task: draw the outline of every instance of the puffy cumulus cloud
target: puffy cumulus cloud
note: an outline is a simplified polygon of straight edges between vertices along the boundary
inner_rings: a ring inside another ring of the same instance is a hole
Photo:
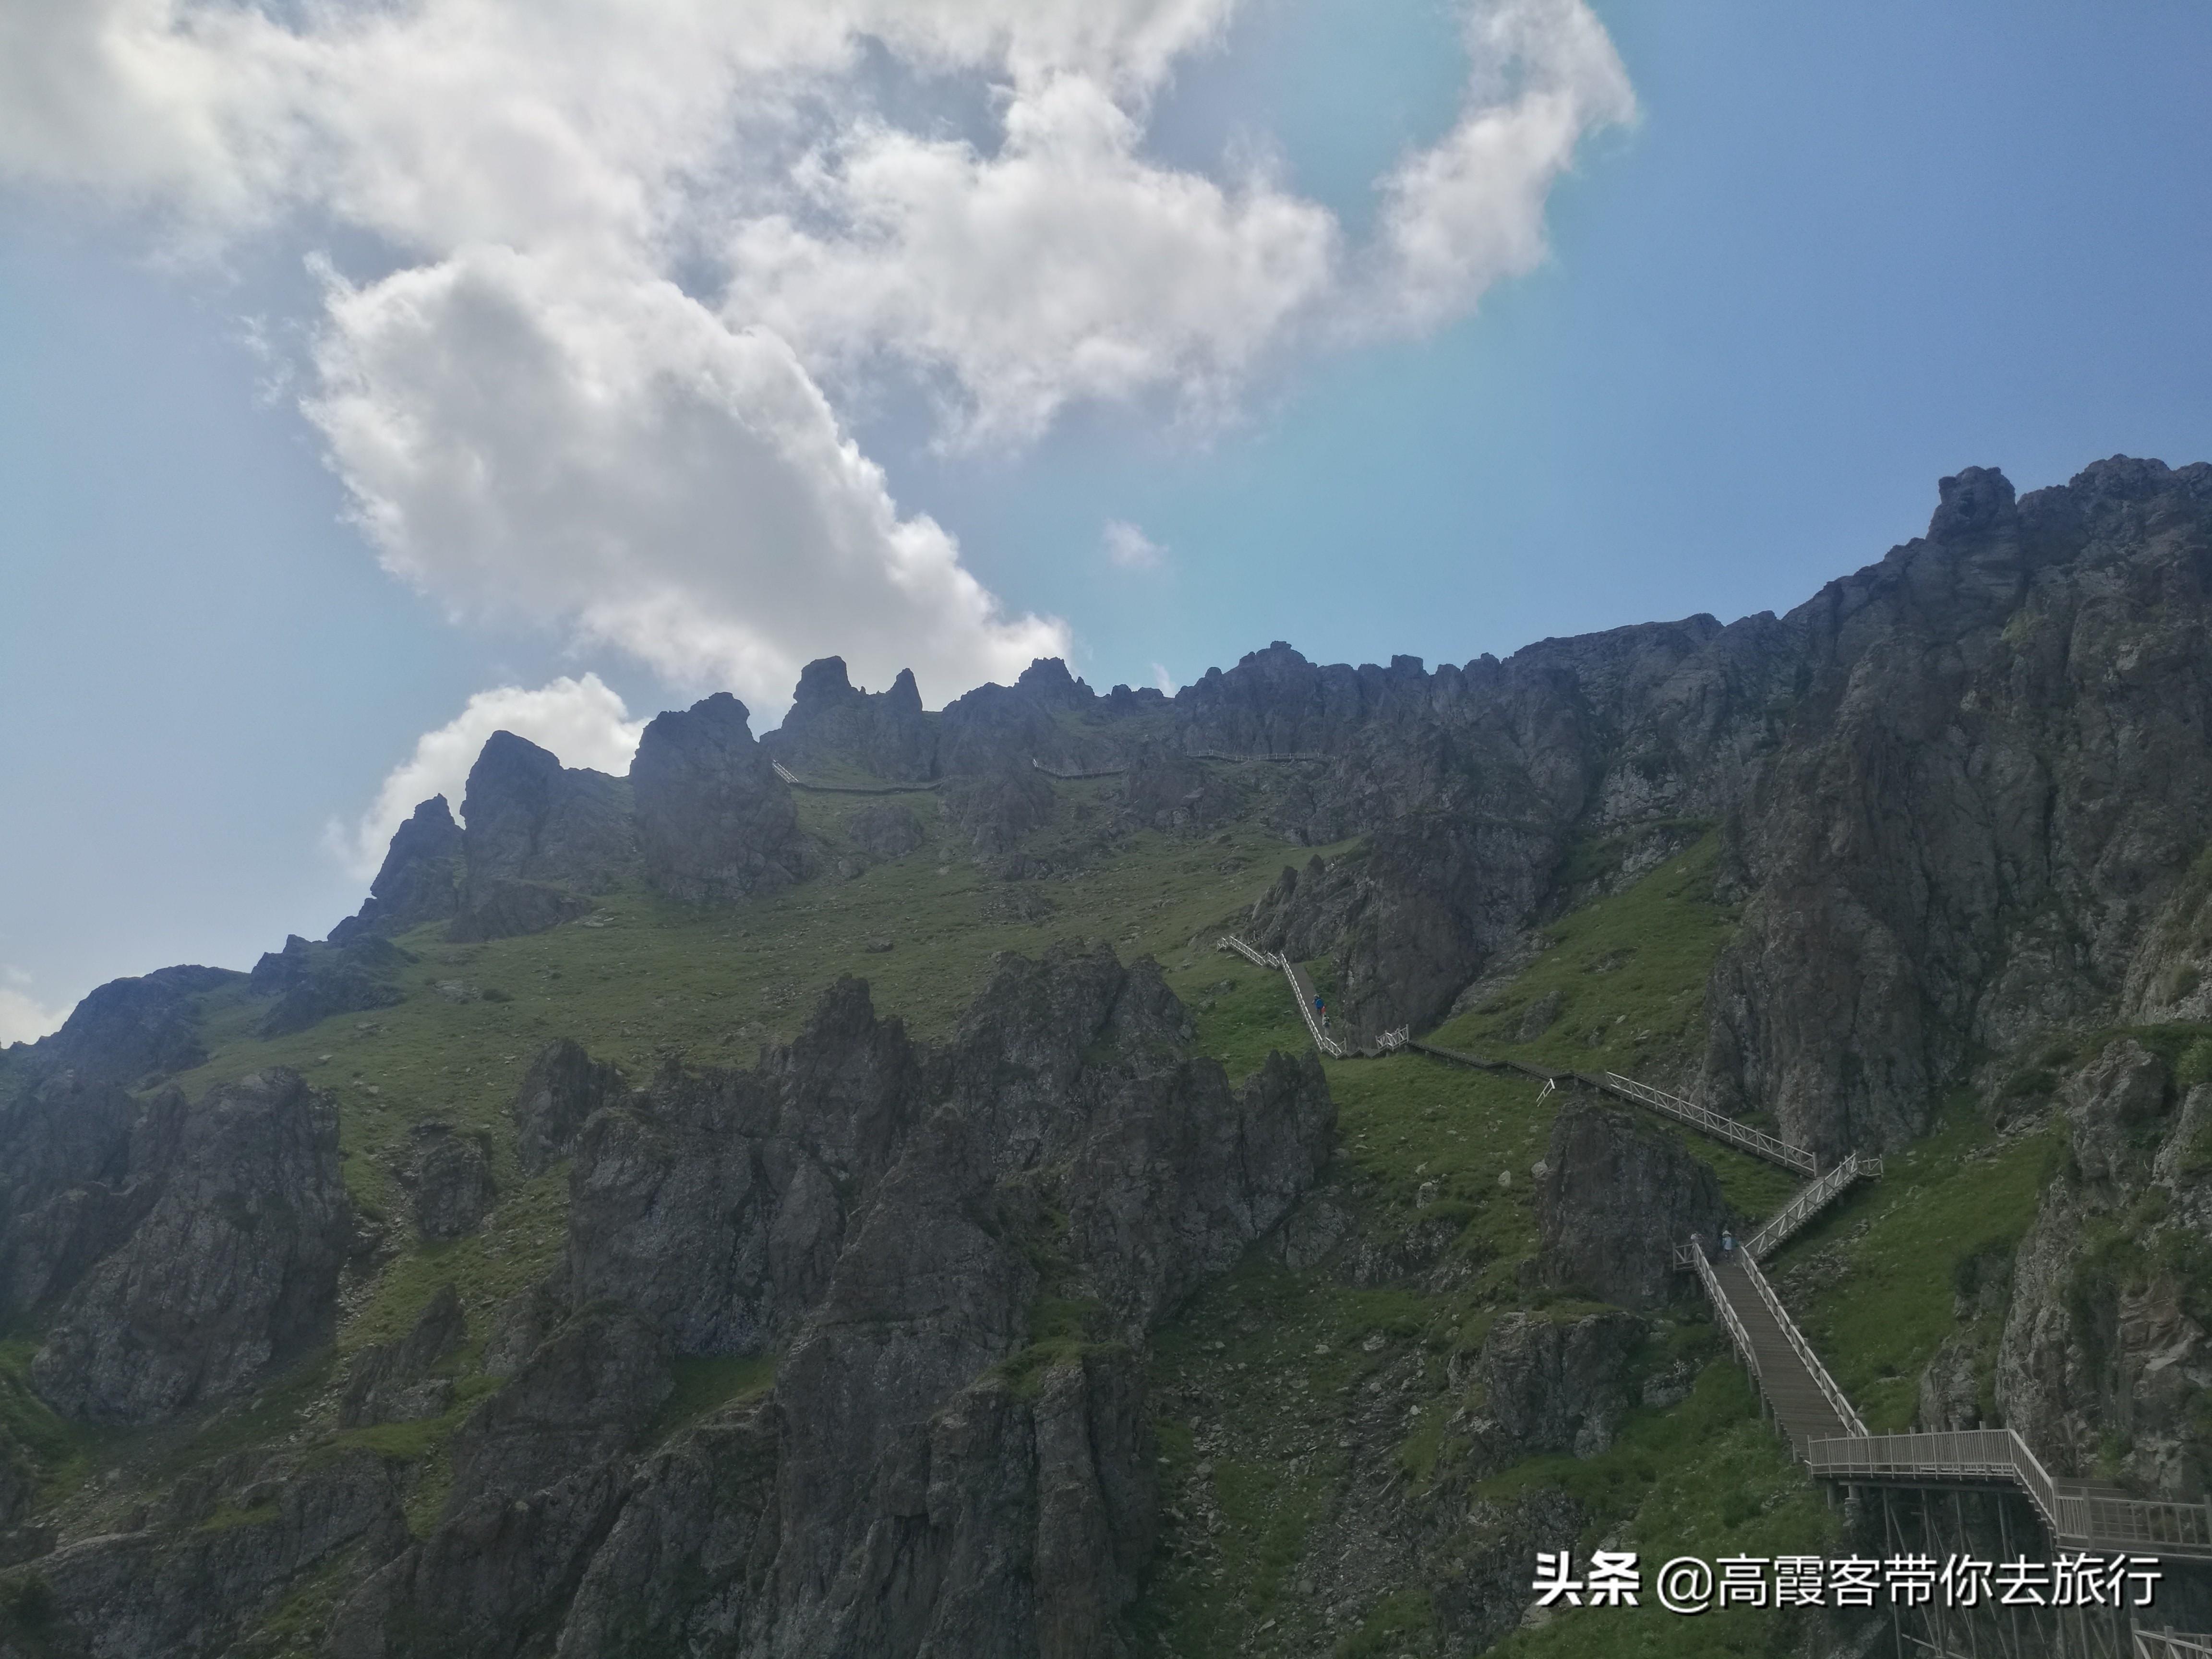
[[[1542,255],[1544,198],[1585,134],[1631,112],[1626,77],[1585,0],[1471,0],[1468,97],[1454,128],[1390,173],[1376,240],[1352,250],[1331,213],[1262,173],[1171,167],[1146,152],[1151,105],[1180,60],[1220,41],[1234,0],[586,0],[556,7],[493,0],[14,0],[0,10],[0,174],[149,206],[186,247],[248,234],[343,234],[366,274],[327,281],[304,404],[386,566],[461,615],[513,611],[629,652],[684,690],[720,684],[775,706],[806,658],[835,649],[876,680],[908,664],[948,694],[1068,645],[1060,623],[1003,612],[937,524],[900,510],[880,471],[854,447],[834,403],[895,374],[932,393],[951,443],[1024,443],[1073,403],[1146,400],[1217,416],[1263,366],[1307,343],[1436,325]],[[971,139],[931,114],[931,100],[992,112]]]
[[[459,817],[466,778],[488,737],[498,730],[510,731],[556,753],[565,765],[624,775],[647,722],[631,719],[623,700],[593,673],[579,678],[562,677],[535,690],[507,685],[473,695],[456,719],[418,738],[412,755],[387,775],[371,808],[349,829],[333,822],[325,828],[329,846],[355,875],[365,880],[375,875],[394,831],[419,803],[442,793]]]
[[[769,331],[730,329],[670,283],[610,279],[555,257],[481,247],[356,289],[334,283],[319,364],[323,392],[308,405],[389,568],[466,613],[519,612],[573,623],[589,638],[627,648],[687,689],[729,685],[757,706],[781,707],[806,659],[838,653],[870,683],[887,683],[908,665],[925,684],[956,691],[1066,648],[1061,625],[1033,617],[1009,618],[959,561],[953,540],[928,518],[899,516],[879,469],[860,453],[787,345]]]
[[[1104,526],[1102,541],[1108,562],[1120,569],[1146,570],[1158,568],[1164,562],[1167,550],[1147,537],[1139,526],[1123,520],[1109,520]]]
[[[28,989],[33,981],[21,968],[0,966],[0,1048],[17,1042],[31,1042],[58,1029],[69,1013],[67,1007],[50,1006],[36,1000]]]
[[[1249,175],[1227,185],[1140,159],[1141,125],[1099,82],[1064,74],[1014,96],[1004,110],[1002,145],[988,158],[970,144],[866,126],[832,153],[811,155],[793,173],[815,230],[783,214],[747,222],[731,238],[727,315],[765,321],[815,360],[845,367],[876,353],[896,357],[950,384],[958,439],[1034,438],[1071,400],[1120,401],[1164,386],[1203,410],[1223,407],[1294,319],[1329,292],[1339,261],[1338,228],[1328,211]]]
[[[1459,122],[1440,143],[1407,157],[1383,183],[1384,207],[1364,301],[1368,319],[1400,328],[1428,328],[1469,307],[1496,280],[1532,270],[1546,255],[1544,202],[1586,133],[1632,119],[1637,107],[1628,77],[1604,28],[1584,5],[1553,0],[1504,0],[1470,9],[1466,27],[1472,74]]]

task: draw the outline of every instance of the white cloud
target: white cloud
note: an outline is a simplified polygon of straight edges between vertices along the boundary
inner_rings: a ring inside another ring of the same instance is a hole
[[[1116,568],[1133,570],[1149,570],[1157,568],[1163,563],[1167,549],[1150,539],[1138,526],[1119,520],[1108,521],[1103,528],[1103,544],[1108,561]]]
[[[917,379],[936,398],[950,443],[1025,443],[1073,404],[1162,399],[1182,414],[1216,417],[1268,363],[1316,343],[1436,326],[1542,256],[1545,197],[1586,134],[1633,111],[1618,57],[1583,0],[1472,0],[1469,94],[1455,128],[1389,174],[1376,240],[1350,251],[1333,215],[1261,172],[1169,167],[1146,153],[1151,102],[1180,61],[1219,42],[1234,0],[585,0],[553,8],[514,0],[12,0],[0,9],[0,175],[146,208],[173,248],[206,252],[241,235],[341,234],[373,271],[325,283],[304,402],[384,563],[458,615],[517,614],[629,652],[684,691],[724,684],[773,709],[807,658],[836,650],[872,682],[908,664],[943,696],[1068,648],[1063,623],[1004,611],[931,520],[903,512],[838,413],[883,374]],[[887,61],[927,100],[987,94],[996,131],[971,143],[923,116],[892,125],[872,88]]]
[[[486,739],[495,731],[507,730],[553,751],[567,766],[625,775],[646,722],[631,719],[622,698],[592,673],[578,679],[563,677],[534,690],[512,685],[476,693],[453,720],[420,737],[410,757],[388,773],[374,804],[350,830],[334,822],[326,827],[326,842],[352,874],[364,880],[374,877],[395,830],[424,799],[443,793],[457,818],[460,816],[465,781]]]
[[[1173,697],[1178,688],[1176,683],[1164,665],[1156,662],[1152,665],[1155,684],[1164,696]]]
[[[0,1048],[16,1042],[33,1042],[57,1030],[64,1021],[70,1011],[67,1007],[49,1006],[33,998],[27,988],[33,982],[30,975],[18,967],[7,966],[0,969]]]
[[[1370,318],[1402,329],[1424,330],[1465,311],[1496,281],[1532,270],[1546,254],[1544,202],[1587,133],[1633,118],[1637,106],[1625,69],[1601,23],[1580,0],[1496,0],[1470,8],[1466,29],[1472,73],[1461,118],[1441,143],[1407,157],[1383,183],[1384,210],[1365,301]]]

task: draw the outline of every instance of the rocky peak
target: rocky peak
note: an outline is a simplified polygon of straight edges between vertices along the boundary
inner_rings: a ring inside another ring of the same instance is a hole
[[[87,994],[57,1031],[14,1052],[27,1056],[33,1075],[49,1076],[68,1069],[88,1079],[135,1085],[148,1074],[179,1072],[198,1066],[208,1057],[201,1031],[200,994],[246,977],[232,970],[195,965],[179,965],[106,982]]]
[[[1061,658],[1036,659],[1017,678],[1016,688],[1047,707],[1075,709],[1085,708],[1095,700],[1095,695],[1085,683],[1072,676]]]
[[[647,726],[631,769],[638,835],[647,881],[666,895],[693,904],[726,902],[789,884],[805,873],[807,860],[790,791],[750,732],[745,704],[726,692],[712,695],[683,713],[664,713]],[[838,682],[843,678],[842,662],[831,659]]]
[[[2016,520],[2014,488],[1999,469],[1973,466],[1938,480],[1939,504],[1931,519],[1927,538],[1932,541],[1954,541],[1987,532]]]
[[[794,693],[793,712],[816,710],[852,702],[862,695],[851,684],[847,665],[842,657],[831,656],[811,660],[802,669]]]
[[[441,793],[419,804],[395,833],[362,910],[332,931],[331,942],[342,944],[362,930],[393,934],[428,921],[448,920],[459,910],[461,899],[463,832],[453,819],[445,797]]]
[[[629,783],[589,769],[563,768],[550,751],[503,730],[491,734],[471,772],[465,793],[462,849],[465,872],[461,908],[450,933],[457,940],[481,939],[538,931],[581,914],[590,904],[581,895],[607,891],[636,866],[637,841]]]

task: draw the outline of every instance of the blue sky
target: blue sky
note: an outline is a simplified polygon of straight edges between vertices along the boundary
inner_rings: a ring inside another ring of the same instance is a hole
[[[1390,199],[1374,181],[1455,131],[1470,97],[1462,9],[1261,0],[1139,89],[1144,179],[1257,178],[1350,251],[1297,291],[1265,337],[1237,331],[1284,288],[1234,293],[1170,341],[1177,365],[1139,383],[1037,380],[1054,340],[998,337],[957,304],[969,270],[877,317],[812,311],[738,262],[748,304],[798,343],[804,374],[732,356],[726,373],[763,398],[817,385],[904,526],[934,525],[939,609],[853,616],[855,661],[888,663],[908,635],[933,704],[1053,628],[1091,683],[1184,681],[1278,637],[1322,659],[1451,659],[1651,617],[1782,609],[1923,528],[1942,472],[1996,464],[2027,489],[2113,453],[2212,459],[2212,15],[2200,7],[1597,5],[1638,112],[1622,123],[1586,55],[1571,169],[1539,180],[1544,262],[1485,265],[1426,311],[1389,260]],[[599,514],[655,549],[761,508],[766,532],[738,581],[707,563],[641,562],[635,588],[695,580],[729,626],[705,639],[602,601],[592,584],[629,592],[623,568],[570,563],[562,604],[501,605],[538,556],[524,508],[392,469],[392,374],[411,398],[458,396],[371,302],[412,262],[447,271],[506,234],[497,200],[456,232],[381,217],[293,183],[240,213],[233,175],[156,176],[131,142],[154,118],[125,108],[109,125],[0,133],[0,1036],[27,1034],[100,980],[185,959],[244,965],[291,930],[319,934],[358,902],[363,815],[445,763],[418,746],[482,693],[599,678],[611,696],[556,713],[604,749],[613,696],[634,720],[728,682],[772,719],[783,656],[840,648],[838,604],[808,585],[805,518],[773,471],[602,477],[577,463],[574,496],[529,498],[539,512]],[[1012,70],[975,59],[951,70],[877,65],[868,109],[989,156]],[[544,424],[481,437],[488,453],[585,456],[594,431],[524,357],[487,356],[475,372]],[[667,274],[689,291],[728,228],[713,197],[687,200]],[[526,289],[552,314],[617,315],[641,288],[578,311],[495,264],[477,268],[479,309]],[[1164,551],[1137,568],[1107,556],[1105,526],[1121,521]],[[332,339],[351,352],[352,415],[328,411]],[[365,297],[349,313],[302,262],[319,252]],[[397,531],[360,520],[364,491],[411,514]],[[1298,220],[1277,248],[1286,268],[1316,244]],[[988,617],[955,587],[964,571],[1000,602]],[[1006,255],[1046,270],[1065,250],[1037,243]],[[654,459],[689,428],[653,417]],[[1002,250],[968,247],[980,290]],[[676,313],[640,309],[641,340]],[[1194,282],[1220,262],[1196,243]]]

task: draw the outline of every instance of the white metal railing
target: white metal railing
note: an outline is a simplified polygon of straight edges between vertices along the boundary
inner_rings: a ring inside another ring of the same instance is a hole
[[[1705,1107],[1610,1071],[1604,1075],[1613,1088],[1643,1103],[1777,1164],[1811,1176],[1818,1173],[1818,1158],[1812,1151],[1785,1142]]]
[[[801,781],[780,762],[771,758],[771,766],[775,775],[783,781],[788,785],[799,785]]]
[[[1218,942],[1218,948],[1227,948],[1237,951],[1255,965],[1267,969],[1279,969],[1285,965],[1282,958],[1272,952],[1261,952],[1235,936],[1224,936]]]
[[[1281,970],[1288,981],[1303,1020],[1316,1048],[1332,1057],[1343,1058],[1346,1052],[1342,1045],[1324,1033],[1301,983],[1295,965],[1279,952],[1261,952],[1234,936],[1223,936],[1218,946],[1232,949],[1256,965]]]
[[[1713,1307],[1720,1316],[1742,1360],[1755,1382],[1763,1382],[1758,1357],[1748,1334],[1720,1283],[1699,1242],[1692,1241],[1689,1248],[1694,1267]]]
[[[1823,1396],[1852,1437],[1862,1437],[1869,1434],[1864,1424],[1788,1315],[1755,1261],[1747,1253],[1741,1264],[1744,1273]]]
[[[1746,1252],[1754,1260],[1766,1257],[1857,1179],[1880,1175],[1881,1164],[1879,1158],[1863,1158],[1854,1152],[1826,1174],[1801,1188],[1784,1207],[1766,1221],[1745,1243]]]
[[[2133,1633],[2134,1650],[2137,1659],[2199,1659],[2199,1656],[2212,1656],[2212,1635],[2185,1633],[2169,1629],[2149,1631],[2138,1628]]]
[[[2057,1485],[2015,1430],[1988,1429],[1817,1438],[1808,1444],[1805,1458],[1814,1474],[1847,1481],[1853,1475],[1932,1476],[1968,1480],[2006,1479],[2021,1486],[2057,1539],[2081,1536],[2065,1525],[2069,1519],[2087,1519],[2063,1514]]]

